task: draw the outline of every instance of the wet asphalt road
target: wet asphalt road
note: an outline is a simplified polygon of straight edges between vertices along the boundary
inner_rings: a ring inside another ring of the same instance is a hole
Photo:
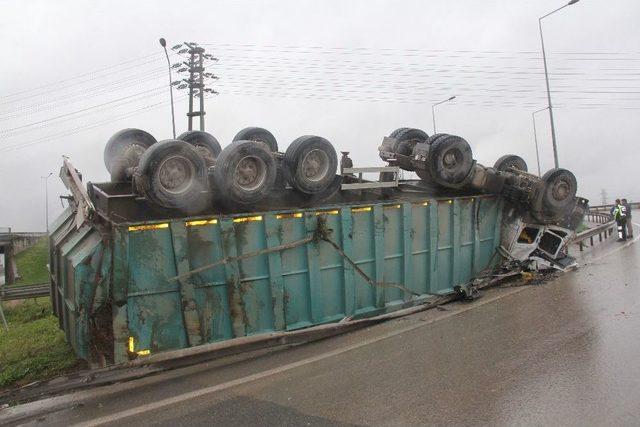
[[[492,289],[474,304],[457,303],[447,306],[447,311],[431,310],[326,341],[248,359],[205,364],[106,389],[78,405],[29,422],[33,425],[67,425],[85,422],[166,426],[223,425],[228,426],[279,425],[302,426],[399,425],[640,425],[640,244],[633,244],[603,258],[598,258],[622,245],[612,241],[596,248],[582,259],[583,267],[545,285]]]

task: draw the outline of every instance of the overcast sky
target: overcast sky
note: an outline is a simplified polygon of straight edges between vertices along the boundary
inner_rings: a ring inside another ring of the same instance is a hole
[[[51,217],[60,212],[59,195],[66,192],[56,175],[65,154],[90,182],[108,180],[101,153],[108,138],[121,128],[135,127],[147,130],[159,140],[171,137],[170,109],[168,104],[166,63],[157,39],[163,35],[171,46],[186,40],[200,43],[221,60],[208,69],[221,77],[214,86],[221,94],[206,101],[206,126],[225,146],[243,126],[262,126],[272,131],[283,149],[297,136],[314,133],[330,139],[338,150],[351,151],[356,166],[381,164],[376,151],[382,137],[398,127],[419,127],[432,134],[431,104],[456,94],[456,99],[437,108],[437,131],[458,134],[469,141],[479,162],[490,165],[502,154],[515,153],[524,157],[534,172],[536,168],[531,112],[547,106],[537,18],[563,4],[562,0],[337,0],[135,1],[0,1],[0,38],[3,50],[0,84],[0,225],[20,230],[44,230],[44,185],[41,176],[55,173],[49,181]],[[602,188],[613,196],[640,199],[637,145],[640,133],[640,3],[636,0],[583,0],[543,20],[550,67],[560,164],[578,175],[579,193],[599,205]],[[553,166],[548,113],[536,114],[543,172]],[[178,133],[186,129],[184,93],[179,92],[176,106]]]

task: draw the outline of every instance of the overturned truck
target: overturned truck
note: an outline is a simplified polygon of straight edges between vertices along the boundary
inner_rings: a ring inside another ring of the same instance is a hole
[[[278,331],[287,331],[372,316],[424,303],[435,296],[461,292],[472,295],[472,281],[507,259],[530,268],[566,268],[571,262],[565,249],[586,209],[586,200],[576,197],[576,180],[569,171],[555,169],[540,177],[529,174],[523,160],[515,155],[501,158],[491,169],[474,162],[469,144],[459,136],[441,134],[430,137],[418,129],[402,128],[385,137],[378,151],[388,167],[353,168],[345,154],[340,166],[332,143],[316,135],[297,138],[282,154],[272,133],[260,128],[246,128],[224,150],[212,135],[198,131],[187,132],[177,139],[157,142],[148,132],[126,128],[107,141],[105,160],[112,182],[83,184],[81,175],[65,158],[60,177],[71,192],[69,208],[51,225],[50,259],[54,313],[77,355],[95,365],[119,363],[153,353]],[[399,169],[417,172],[418,180],[399,180]],[[379,173],[377,180],[362,179],[366,173]]]

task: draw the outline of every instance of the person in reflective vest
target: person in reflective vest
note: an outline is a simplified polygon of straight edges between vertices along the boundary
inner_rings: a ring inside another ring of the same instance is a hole
[[[612,211],[613,217],[617,224],[618,232],[618,241],[626,241],[627,237],[627,233],[626,224],[627,218],[626,207],[621,203],[619,199],[617,199],[616,204]]]

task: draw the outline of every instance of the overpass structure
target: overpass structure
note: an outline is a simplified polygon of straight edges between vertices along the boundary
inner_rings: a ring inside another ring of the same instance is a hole
[[[18,276],[17,266],[15,260],[15,255],[27,248],[34,245],[37,241],[46,235],[46,233],[38,232],[21,232],[17,233],[12,231],[10,227],[0,227],[0,255],[3,255],[4,261],[0,270],[0,274],[2,274],[4,279],[4,284],[10,285],[14,283]]]

